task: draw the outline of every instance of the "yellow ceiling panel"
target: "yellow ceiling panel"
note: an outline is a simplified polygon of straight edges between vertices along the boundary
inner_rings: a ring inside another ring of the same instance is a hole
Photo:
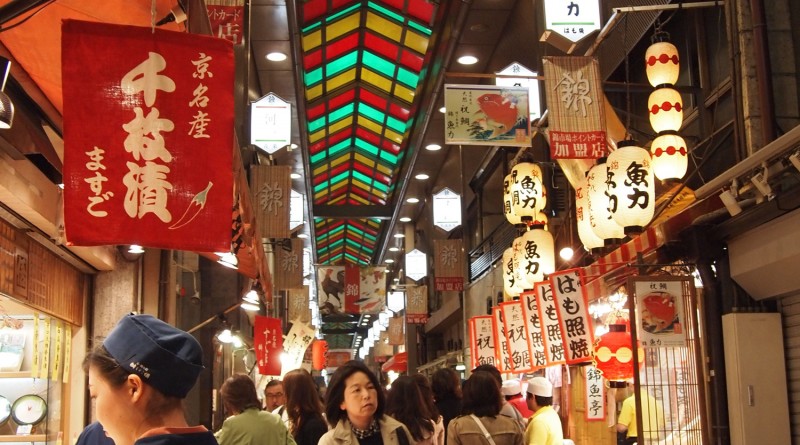
[[[383,18],[371,12],[367,12],[367,27],[378,33],[383,35],[397,42],[401,42],[401,39],[403,28],[399,25],[393,22]]]

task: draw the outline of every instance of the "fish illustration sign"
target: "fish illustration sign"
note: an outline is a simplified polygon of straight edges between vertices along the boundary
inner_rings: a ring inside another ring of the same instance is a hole
[[[445,88],[445,143],[450,144],[530,147],[531,143],[530,135],[529,92],[527,87],[523,87],[447,84]]]

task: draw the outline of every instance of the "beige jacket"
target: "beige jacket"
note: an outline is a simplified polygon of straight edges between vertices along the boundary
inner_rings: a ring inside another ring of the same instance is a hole
[[[384,415],[378,422],[382,439],[384,445],[400,445],[397,436],[399,430],[405,433],[409,445],[416,445],[416,444],[406,426],[390,416]],[[321,438],[318,445],[359,445],[358,440],[351,430],[351,426],[348,420],[344,419],[339,421],[334,429],[330,430],[324,435]]]

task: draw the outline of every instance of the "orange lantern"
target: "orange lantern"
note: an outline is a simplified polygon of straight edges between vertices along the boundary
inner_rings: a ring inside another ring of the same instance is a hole
[[[609,324],[609,332],[601,336],[595,347],[594,353],[596,362],[596,368],[602,371],[604,378],[609,381],[609,386],[615,388],[624,388],[626,385],[626,380],[633,378],[633,361],[632,338],[627,328],[626,324],[619,323]],[[643,357],[643,351],[639,348],[639,357]],[[644,363],[640,361],[640,367]]]
[[[314,370],[321,370],[326,368],[326,361],[327,357],[328,345],[326,341],[317,339],[313,342],[312,347],[312,366]]]

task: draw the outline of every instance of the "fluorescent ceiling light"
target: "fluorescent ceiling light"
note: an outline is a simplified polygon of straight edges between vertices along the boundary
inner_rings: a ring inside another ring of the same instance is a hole
[[[431,151],[437,151],[441,149],[442,148],[441,145],[437,144],[430,144],[426,146],[425,149]]]
[[[398,247],[390,247],[389,250],[391,252],[396,252],[400,250],[400,248]]]
[[[415,178],[419,180],[425,180],[429,179],[429,175],[424,173],[420,173],[416,175]]]
[[[290,173],[290,178],[294,179],[298,179],[302,177],[299,173]]]
[[[410,217],[402,217],[398,219],[400,220],[399,221],[404,223],[412,221]]]
[[[283,61],[287,59],[287,55],[281,52],[271,52],[266,55],[266,59],[270,61],[278,62]]]
[[[418,198],[414,197],[411,197],[406,200],[407,203],[414,204],[418,203],[420,201]]]
[[[478,62],[478,60],[476,57],[469,55],[464,55],[466,56],[462,56],[457,59],[458,63],[462,64],[463,65],[472,65]]]

